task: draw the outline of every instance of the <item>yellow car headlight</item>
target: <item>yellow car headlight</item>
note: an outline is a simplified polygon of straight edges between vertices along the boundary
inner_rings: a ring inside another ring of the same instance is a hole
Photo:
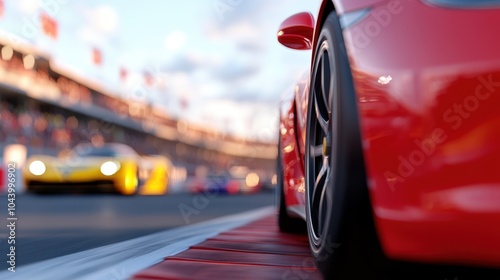
[[[39,176],[44,174],[46,170],[46,166],[45,165],[42,161],[38,160],[31,162],[31,164],[29,166],[29,171],[34,175]]]
[[[118,163],[117,162],[107,161],[101,165],[100,170],[103,175],[110,176],[114,174],[118,171],[120,167]]]

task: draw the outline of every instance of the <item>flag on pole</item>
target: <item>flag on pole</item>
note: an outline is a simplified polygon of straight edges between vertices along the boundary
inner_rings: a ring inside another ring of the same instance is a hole
[[[5,12],[5,7],[4,0],[0,0],[0,17],[3,17]]]
[[[95,46],[92,50],[92,59],[94,64],[97,65],[101,65],[103,61],[102,54],[100,50],[97,48]]]
[[[179,102],[180,104],[180,108],[184,111],[188,109],[189,105],[189,101],[186,99],[188,98],[182,97]]]
[[[53,39],[57,39],[58,33],[58,24],[56,20],[47,14],[43,12],[42,12],[40,16],[40,21],[42,32],[47,36]],[[2,1],[2,12],[3,10],[3,0]]]
[[[127,69],[123,68],[125,67],[120,67],[120,79],[123,83],[124,82],[126,81],[128,76],[128,73]]]
[[[152,87],[154,86],[155,82],[155,80],[153,76],[150,72],[146,71],[144,73],[144,82],[146,86],[151,88]]]

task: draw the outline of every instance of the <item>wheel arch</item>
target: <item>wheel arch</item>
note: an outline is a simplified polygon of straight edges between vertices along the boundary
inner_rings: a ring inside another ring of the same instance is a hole
[[[287,211],[291,216],[305,218],[291,210],[291,209],[299,207],[304,204],[304,199],[300,199],[300,195],[297,193],[301,183],[303,183],[304,175],[303,161],[300,154],[298,137],[297,133],[297,109],[295,95],[292,95],[282,101],[279,112],[280,118],[279,137],[278,139],[279,143],[278,147],[280,156],[277,159],[281,161],[283,176],[283,184],[282,186],[287,207]]]
[[[326,20],[326,19],[331,12],[335,12],[336,11],[335,7],[334,0],[323,0],[321,4],[316,22],[314,34],[314,45],[312,46],[311,65],[312,67],[314,60],[314,58],[316,53],[317,39]]]

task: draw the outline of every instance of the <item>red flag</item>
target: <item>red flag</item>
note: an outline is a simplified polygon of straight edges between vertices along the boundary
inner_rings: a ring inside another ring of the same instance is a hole
[[[40,18],[42,30],[44,34],[53,39],[57,39],[58,33],[58,24],[56,20],[45,13],[41,13]]]
[[[122,81],[126,81],[128,76],[128,71],[123,67],[121,67],[120,70],[120,80]]]
[[[5,9],[4,0],[0,0],[0,17],[3,17],[4,15]]]
[[[146,85],[146,86],[151,87],[153,87],[155,82],[154,78],[152,74],[148,72],[144,72],[144,81]]]
[[[92,51],[92,55],[93,63],[97,65],[101,65],[102,63],[103,57],[102,59],[102,54],[100,50],[94,47]]]
[[[183,111],[187,109],[189,106],[189,102],[186,98],[182,97],[179,102],[180,104],[180,106]]]

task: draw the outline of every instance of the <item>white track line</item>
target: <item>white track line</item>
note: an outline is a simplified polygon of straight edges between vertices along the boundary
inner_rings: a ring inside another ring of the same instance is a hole
[[[123,280],[128,279],[136,273],[144,269],[162,261],[165,257],[174,255],[186,250],[191,246],[198,244],[220,233],[246,224],[274,213],[274,207],[266,207],[255,210],[228,216],[196,224],[164,231],[137,238],[88,250],[16,268],[16,272],[5,271],[0,273],[0,279],[24,280],[29,279],[46,280],[66,280],[70,279],[83,280]]]

